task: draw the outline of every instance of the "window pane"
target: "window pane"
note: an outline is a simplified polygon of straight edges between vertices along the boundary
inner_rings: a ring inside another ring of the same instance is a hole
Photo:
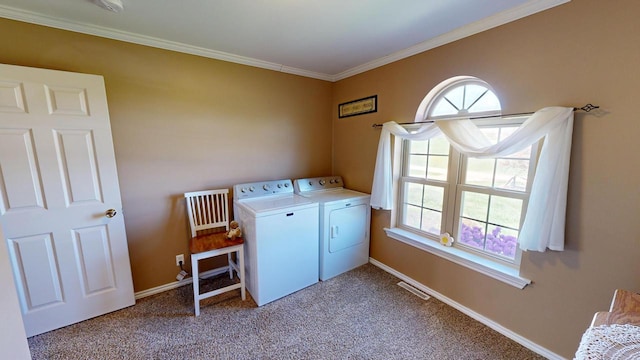
[[[525,191],[527,183],[529,168],[529,160],[498,159],[497,161],[495,179],[495,187],[500,188],[518,191]]]
[[[499,100],[493,92],[489,91],[469,109],[469,112],[478,112],[496,110],[500,110],[501,108]]]
[[[431,139],[430,138],[429,145],[429,153],[433,155],[449,155],[450,145],[448,141],[443,136],[439,136]]]
[[[462,193],[461,216],[485,222],[487,219],[487,213],[489,206],[489,195],[465,191]]]
[[[480,128],[481,132],[489,139],[492,144],[497,144],[500,134],[500,129],[498,128]]]
[[[508,127],[505,126],[500,129],[500,141],[504,140],[506,138],[512,134],[517,130],[517,127],[512,127],[514,126]]]
[[[452,89],[443,97],[447,99],[453,104],[453,106],[459,110],[460,109],[464,109],[463,105],[464,97],[464,90],[465,86],[461,86]],[[445,101],[446,102],[447,101],[443,99],[443,101]]]
[[[408,226],[438,235],[441,231],[442,216],[444,200],[444,188],[436,186],[427,185],[412,183],[405,183],[405,187],[404,192],[405,196],[405,200],[403,204],[403,218],[402,223]]]
[[[436,156],[429,156],[429,160],[427,176],[428,179],[447,181],[448,156],[434,155]]]
[[[441,98],[436,105],[432,111],[430,115],[433,116],[438,116],[456,114],[459,112],[452,105],[443,98]]]
[[[408,168],[405,175],[413,177],[425,178],[433,180],[446,181],[448,176],[449,144],[447,140],[442,136],[425,141],[408,141],[408,149],[409,153],[408,160]]]
[[[409,144],[409,153],[412,154],[427,154],[428,152],[429,141],[410,141]]]
[[[491,187],[493,184],[493,175],[495,163],[495,159],[486,159],[468,158],[467,164],[466,179],[466,184],[474,185]]]
[[[409,183],[405,183],[405,202],[417,206],[422,206],[423,191],[423,187],[421,184]]]
[[[491,203],[489,213],[489,222],[494,224],[512,228],[513,229],[519,229],[522,206],[522,200],[498,196],[491,196]]]
[[[502,228],[498,226],[492,226],[486,237],[485,250],[491,253],[506,257],[514,260],[517,249],[517,245],[518,231]]]
[[[518,128],[519,127],[512,126],[508,127],[502,127],[500,130],[500,136],[499,138],[501,142],[513,134]],[[528,147],[518,152],[507,156],[505,156],[511,158],[530,159],[531,153],[531,146]]]
[[[463,244],[477,248],[482,249],[484,248],[485,236],[484,231],[486,224],[482,222],[473,221],[469,219],[461,218],[459,233],[459,237],[458,241]]]
[[[509,155],[505,156],[508,158],[528,159],[532,158],[531,157],[531,155],[532,147],[530,146],[516,153]]]
[[[476,85],[467,85],[466,88],[465,99],[464,104],[464,108],[470,110],[472,105],[475,107],[480,97],[486,95],[487,90],[484,86]]]
[[[425,185],[424,188],[423,202],[423,206],[435,210],[442,211],[443,207],[444,192],[444,188],[429,185]]]
[[[423,178],[426,176],[427,159],[427,155],[409,155],[409,167],[408,176]]]
[[[423,209],[422,226],[421,230],[437,235],[441,234],[442,213],[440,212],[427,209]]]
[[[403,210],[403,219],[402,223],[408,226],[420,229],[421,213],[422,208],[414,206],[405,204]]]

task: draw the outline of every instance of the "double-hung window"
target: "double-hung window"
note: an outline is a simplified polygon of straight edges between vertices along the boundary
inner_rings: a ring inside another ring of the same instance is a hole
[[[428,241],[439,242],[443,233],[448,233],[455,238],[453,247],[489,261],[515,268],[519,267],[520,253],[518,246],[518,234],[523,223],[539,150],[539,144],[535,144],[517,153],[495,158],[475,158],[463,155],[450,145],[443,134],[426,140],[402,140],[402,159],[398,190],[396,227],[412,232]],[[427,120],[436,119],[444,121],[448,118],[473,117],[479,115],[482,119],[473,120],[490,143],[495,144],[512,134],[526,117],[503,118],[499,117],[488,118],[483,115],[500,113],[500,105],[498,99],[487,84],[475,79],[471,81],[462,81],[440,91],[427,106]],[[407,129],[410,133],[416,125],[408,125]]]
[[[424,141],[403,140],[403,159],[400,183],[398,226],[438,242],[442,233],[449,233],[457,240],[453,245],[459,248],[511,266],[517,266],[520,256],[517,244],[519,231],[524,218],[533,176],[538,149],[537,144],[510,156],[486,159],[472,158],[461,154],[451,147],[445,137],[441,135]],[[523,119],[514,118],[509,120],[502,119],[478,121],[478,125],[486,136],[495,143],[512,133]]]

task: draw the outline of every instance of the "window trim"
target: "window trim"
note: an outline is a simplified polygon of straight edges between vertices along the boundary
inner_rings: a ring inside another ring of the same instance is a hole
[[[520,276],[519,269],[495,262],[487,258],[467,252],[463,250],[452,247],[445,247],[434,241],[432,241],[414,233],[400,228],[395,227],[393,228],[384,228],[385,233],[391,238],[450,261],[468,268],[512,286],[522,289],[533,282],[530,279]]]

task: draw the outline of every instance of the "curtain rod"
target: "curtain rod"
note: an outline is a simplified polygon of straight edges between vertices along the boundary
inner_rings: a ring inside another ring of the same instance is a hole
[[[582,111],[589,112],[595,109],[599,109],[599,106],[589,103],[584,106],[579,108],[575,107],[574,106],[573,111]],[[527,115],[532,115],[534,112],[530,112],[526,113],[517,113],[500,115],[500,117],[518,116]],[[433,123],[435,120],[427,120],[429,121],[411,122],[399,123],[399,125],[421,124],[426,123]],[[493,115],[484,116],[472,117],[468,118],[472,120],[488,118],[494,118],[499,116]],[[375,128],[382,127],[384,124],[373,124],[372,127]]]

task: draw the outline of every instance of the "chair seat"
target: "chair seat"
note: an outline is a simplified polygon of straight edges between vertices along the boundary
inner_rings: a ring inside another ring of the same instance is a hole
[[[219,233],[214,233],[196,236],[191,239],[189,244],[190,250],[192,254],[204,252],[212,250],[220,249],[232,246],[243,244],[244,242],[243,238],[237,237],[234,239],[228,239],[225,232],[217,232]]]

